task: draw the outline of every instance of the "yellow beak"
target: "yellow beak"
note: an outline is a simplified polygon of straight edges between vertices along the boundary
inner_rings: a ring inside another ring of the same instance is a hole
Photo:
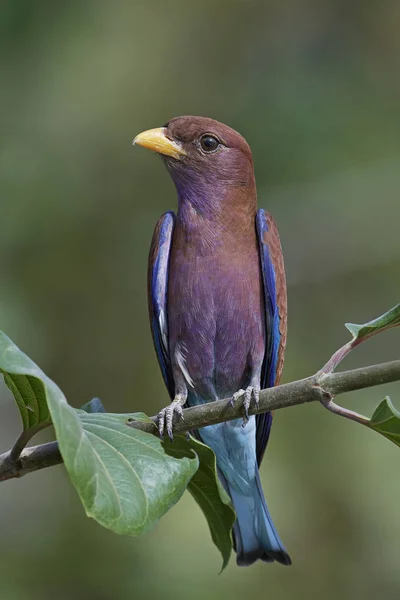
[[[137,144],[156,152],[176,159],[180,159],[187,154],[183,149],[180,144],[169,139],[166,135],[166,128],[162,127],[148,130],[137,135],[133,141],[133,145]]]

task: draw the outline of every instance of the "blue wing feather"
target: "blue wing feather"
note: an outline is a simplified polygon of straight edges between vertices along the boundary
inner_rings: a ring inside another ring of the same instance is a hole
[[[279,308],[277,304],[276,275],[274,265],[270,253],[269,245],[265,241],[268,231],[267,213],[262,209],[257,211],[256,220],[256,229],[258,238],[264,294],[266,341],[266,350],[262,369],[261,380],[261,388],[273,387],[275,383],[277,371],[279,346],[281,337],[279,328],[280,324]],[[260,465],[268,440],[269,435],[272,422],[272,417],[271,413],[265,413],[256,416],[256,448],[258,465]]]
[[[174,398],[174,384],[169,351],[167,298],[168,288],[168,275],[170,251],[175,220],[174,212],[166,212],[159,220],[154,232],[150,250],[148,268],[148,291],[149,313],[154,345],[164,381],[167,387],[170,397]]]

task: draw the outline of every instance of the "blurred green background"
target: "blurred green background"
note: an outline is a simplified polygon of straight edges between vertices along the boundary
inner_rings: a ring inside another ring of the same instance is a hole
[[[400,135],[400,4],[396,1],[289,0],[113,1],[4,0],[0,2],[0,262],[1,268],[0,327],[60,385],[70,402],[77,407],[97,394],[110,411],[154,413],[168,402],[154,354],[147,321],[146,282],[147,253],[154,225],[161,213],[176,206],[174,188],[160,160],[153,154],[130,146],[134,135],[182,113],[212,116],[241,131],[253,148],[260,205],[273,213],[280,229],[288,276],[289,334],[285,381],[304,377],[317,370],[348,337],[343,322],[371,320],[399,301]],[[0,596],[6,600],[172,598],[211,599],[307,599],[400,598],[400,454],[398,448],[376,434],[334,416],[315,404],[277,412],[262,475],[270,510],[293,561],[292,568],[261,564],[241,570],[234,563],[219,577],[220,557],[212,544],[204,518],[188,494],[145,538],[116,537],[87,518],[61,466],[2,484],[0,499]],[[345,363],[347,368],[398,358],[399,331],[393,330],[359,348]],[[8,449],[20,431],[19,416],[9,393],[0,385],[0,451]],[[399,399],[400,386],[395,384],[340,398],[350,406],[368,414],[387,392]]]

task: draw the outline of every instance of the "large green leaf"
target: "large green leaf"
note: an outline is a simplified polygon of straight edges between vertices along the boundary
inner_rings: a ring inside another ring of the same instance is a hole
[[[0,366],[29,428],[34,421],[28,419],[30,411],[38,418],[44,415],[53,422],[65,466],[88,514],[104,526],[120,534],[139,535],[151,528],[167,510],[177,502],[187,487],[206,517],[213,540],[222,555],[224,568],[229,560],[232,548],[231,530],[236,518],[229,497],[219,481],[215,456],[212,450],[192,437],[176,436],[173,443],[137,429],[127,426],[127,420],[152,421],[142,413],[131,415],[104,413],[104,408],[98,399],[93,399],[79,410],[71,408],[57,385],[3,334],[0,356]]]
[[[188,489],[191,494],[200,507],[209,525],[212,540],[221,553],[223,560],[222,570],[227,566],[232,550],[232,540],[231,531],[236,518],[230,499],[220,482],[217,471],[216,458],[213,450],[191,436],[187,439],[181,436],[175,436],[173,443],[165,441],[166,447],[192,448],[196,452],[200,462],[198,470],[189,482]]]
[[[400,325],[400,303],[379,317],[369,322],[362,324],[346,323],[345,325],[353,336],[353,340],[361,341],[385,330]]]
[[[160,438],[126,426],[127,415],[117,415],[102,413],[88,414],[82,410],[74,410],[67,402],[63,394],[56,384],[3,334],[1,338],[0,367],[8,380],[19,384],[9,385],[19,406],[24,407],[30,406],[37,419],[43,414],[48,415],[46,403],[50,413],[66,468],[88,514],[104,526],[122,534],[139,535],[152,527],[159,519],[181,496],[198,467],[199,459],[191,448],[175,448],[166,452]],[[35,390],[35,399],[39,396],[38,403],[31,406],[32,398],[31,390]],[[31,422],[27,420],[30,409],[26,409],[24,425]]]
[[[12,393],[14,397],[21,415],[24,431],[29,429],[38,430],[44,427],[50,423],[50,416],[46,400],[45,386],[43,380],[44,374],[31,359],[21,352],[17,346],[2,332],[0,332],[0,372],[3,374],[5,383]]]
[[[400,413],[393,405],[388,395],[379,405],[376,409],[368,424],[368,426],[384,436],[398,446],[400,446]]]
[[[195,453],[189,448],[174,447],[166,452],[160,439],[155,436],[126,426],[127,415],[76,412],[70,409],[68,414],[64,411],[53,417],[56,427],[60,447],[67,469],[85,507],[87,514],[104,526],[119,534],[139,535],[150,529],[180,498],[198,467],[199,462]]]

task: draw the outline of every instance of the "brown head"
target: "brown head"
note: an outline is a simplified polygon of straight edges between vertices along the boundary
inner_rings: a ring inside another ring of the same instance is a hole
[[[231,205],[248,201],[255,206],[255,184],[251,150],[245,139],[237,132],[231,128],[210,118],[190,116],[175,117],[162,127],[143,132],[135,138],[134,143],[148,148],[161,154],[177,188],[180,204],[188,201],[200,212],[214,211],[224,205],[232,199]]]

